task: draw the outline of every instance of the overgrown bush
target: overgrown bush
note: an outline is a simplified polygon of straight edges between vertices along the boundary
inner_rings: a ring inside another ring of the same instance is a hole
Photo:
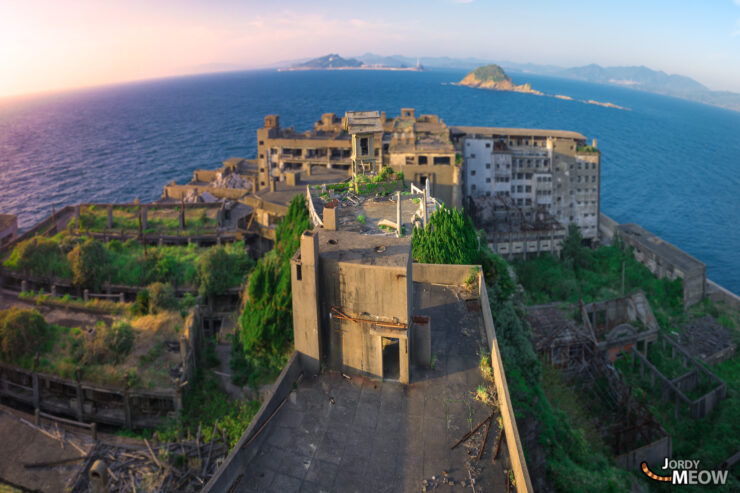
[[[16,362],[24,357],[33,355],[43,343],[49,331],[49,327],[43,316],[37,311],[33,309],[24,309],[13,307],[8,310],[0,311],[0,350],[7,361]]]
[[[63,276],[70,272],[66,260],[62,251],[55,240],[44,237],[33,237],[16,245],[8,259],[4,262],[4,266],[10,268],[38,276],[50,276],[54,275]]]
[[[412,256],[416,262],[440,264],[478,264],[480,257],[479,240],[475,229],[469,217],[464,212],[442,206],[432,213],[425,228],[414,228],[412,238]]]
[[[85,353],[82,357],[82,363],[87,364],[92,364],[119,363],[124,360],[133,349],[135,335],[133,329],[128,323],[121,321],[115,321],[109,327],[103,323],[99,323],[85,335],[84,346]]]
[[[98,291],[110,271],[110,259],[107,251],[103,244],[93,239],[88,239],[84,243],[76,245],[68,254],[68,259],[73,276],[73,283],[80,288],[87,288]]]
[[[239,320],[240,327],[238,344],[234,342],[234,348],[240,348],[232,352],[232,368],[234,372],[234,382],[242,385],[246,380],[255,385],[278,374],[287,361],[293,334],[292,327],[292,305],[290,259],[298,248],[302,232],[311,227],[309,216],[304,197],[298,194],[291,202],[288,213],[278,225],[276,232],[276,241],[275,248],[260,260],[250,276],[246,296],[245,307]]]
[[[229,288],[239,285],[254,264],[245,251],[243,243],[239,242],[228,247],[220,246],[212,247],[199,258],[197,265],[197,279],[199,286],[199,295],[206,297],[212,297],[224,294]]]
[[[155,282],[148,286],[147,290],[148,292],[148,313],[155,314],[164,311],[171,310],[177,308],[177,301],[175,295],[175,291],[172,285],[168,283]]]

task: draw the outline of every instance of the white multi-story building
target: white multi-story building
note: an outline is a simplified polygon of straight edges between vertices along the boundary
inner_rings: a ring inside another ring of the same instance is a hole
[[[598,236],[600,181],[600,154],[595,145],[587,145],[586,137],[577,132],[549,130],[483,127],[451,127],[451,138],[464,159],[463,173],[466,196],[474,199],[502,194],[509,196],[513,205],[526,215],[544,210],[564,226],[574,222],[580,229],[585,240],[596,240]]]

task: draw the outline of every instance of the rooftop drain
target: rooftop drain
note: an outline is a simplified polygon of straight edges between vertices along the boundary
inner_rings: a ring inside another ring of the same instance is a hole
[[[337,240],[333,239],[329,239],[328,242],[328,243],[332,245],[336,245],[337,244]]]

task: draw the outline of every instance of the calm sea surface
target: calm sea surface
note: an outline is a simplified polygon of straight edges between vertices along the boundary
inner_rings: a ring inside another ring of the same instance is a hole
[[[548,97],[470,89],[447,84],[462,79],[464,71],[390,72],[353,71],[311,72],[252,71],[161,80],[22,99],[0,100],[0,211],[19,214],[21,227],[28,227],[51,212],[52,203],[58,207],[82,201],[156,200],[165,182],[187,182],[195,168],[216,168],[228,156],[255,157],[257,130],[266,114],[279,113],[282,125],[306,131],[325,111],[341,114],[348,110],[385,110],[393,116],[403,107],[415,107],[419,112],[439,114],[448,125],[481,125],[575,130],[597,140],[602,153],[602,211],[620,222],[637,222],[707,263],[709,277],[740,294],[740,113],[625,89],[532,75],[512,74],[516,83],[531,82],[533,87],[546,93],[609,102],[630,108],[626,111]]]

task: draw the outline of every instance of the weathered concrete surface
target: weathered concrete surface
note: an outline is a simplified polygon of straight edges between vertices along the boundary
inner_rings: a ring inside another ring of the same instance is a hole
[[[82,455],[79,451],[68,445],[63,448],[61,443],[20,421],[21,417],[27,420],[34,418],[9,408],[0,405],[0,435],[2,442],[0,449],[0,479],[29,490],[53,493],[65,491],[66,484],[75,476],[83,461],[70,462],[59,466],[28,469],[23,465],[72,459]],[[82,443],[83,450],[89,451],[91,444],[84,440],[75,440]]]
[[[416,284],[414,288],[416,314],[429,316],[431,320],[434,369],[416,370],[411,385],[354,377],[350,380],[334,372],[315,377],[307,376],[264,430],[265,440],[252,460],[243,465],[243,473],[235,491],[331,491],[342,492],[423,491],[423,480],[427,481],[432,491],[460,491],[462,481],[469,481],[465,462],[471,460],[479,471],[471,473],[476,480],[476,491],[506,491],[506,481],[503,469],[509,467],[506,446],[502,446],[495,465],[490,463],[498,432],[497,424],[492,429],[480,464],[475,462],[485,426],[470,440],[452,451],[450,447],[474,426],[490,414],[491,410],[473,398],[474,391],[483,382],[478,366],[480,347],[485,345],[481,311],[468,311],[464,300],[465,294],[454,288]],[[443,477],[456,483],[453,487],[441,481]]]

